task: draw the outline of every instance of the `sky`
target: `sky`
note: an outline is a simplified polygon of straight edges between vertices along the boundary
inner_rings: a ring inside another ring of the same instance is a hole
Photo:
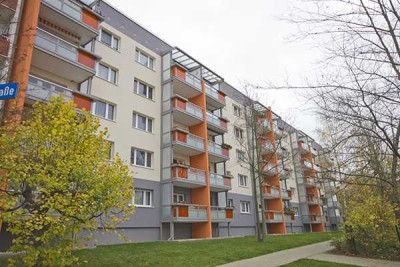
[[[143,1],[109,0],[107,1],[135,21],[173,46],[178,46],[212,70],[224,78],[228,82],[239,90],[246,81],[253,84],[266,85],[270,84],[281,85],[288,82],[292,85],[302,84],[305,80],[314,75],[315,69],[315,64],[319,59],[319,52],[313,48],[313,41],[301,42],[290,42],[289,39],[298,32],[297,26],[289,23],[281,18],[288,17],[291,9],[291,4],[299,4],[298,0],[205,0],[199,1],[177,0],[149,0]],[[293,90],[264,90],[257,92],[260,102],[270,107],[285,120],[317,139],[315,130],[318,126],[317,120],[310,110],[310,106],[304,97],[305,93]]]

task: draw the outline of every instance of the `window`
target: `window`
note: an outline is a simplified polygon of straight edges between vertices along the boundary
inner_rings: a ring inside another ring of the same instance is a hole
[[[135,206],[142,207],[152,207],[152,201],[153,191],[151,190],[136,189],[135,191],[134,202]]]
[[[109,32],[108,32],[103,29],[101,29],[100,40],[103,43],[115,50],[119,51],[119,45],[120,39]]]
[[[145,116],[133,112],[132,126],[135,128],[143,130],[149,132],[153,132],[153,120]]]
[[[236,157],[237,161],[245,161],[245,155],[243,151],[237,150],[236,151]]]
[[[145,66],[151,69],[154,69],[154,58],[151,57],[145,54],[139,50],[136,50],[136,61]]]
[[[113,157],[114,153],[114,142],[106,140],[105,140],[107,143],[109,147],[108,148],[108,159],[111,159]]]
[[[242,140],[240,139],[244,139],[243,138],[244,131],[241,129],[237,127],[234,127],[234,131],[235,135],[236,138]]]
[[[134,148],[131,148],[131,164],[138,166],[148,167],[149,168],[151,167],[151,163],[152,153],[142,150]]]
[[[238,177],[239,186],[246,187],[248,187],[248,177],[244,175],[239,174]]]
[[[115,112],[115,106],[111,104],[105,102],[99,101],[94,101],[92,104],[92,114],[111,120],[114,120]]]
[[[117,84],[117,70],[114,69],[101,63],[99,63],[98,67],[97,76],[114,84]]]
[[[227,207],[233,208],[234,207],[233,203],[233,199],[228,199],[227,203]]]
[[[246,201],[240,201],[240,212],[243,213],[250,213],[250,202]]]
[[[241,117],[241,108],[235,105],[233,105],[234,111],[234,115],[238,117]]]
[[[140,95],[149,99],[153,99],[153,94],[154,88],[136,80],[134,82],[134,92],[139,95]]]
[[[183,194],[174,194],[174,203],[184,203],[185,201],[185,195]]]

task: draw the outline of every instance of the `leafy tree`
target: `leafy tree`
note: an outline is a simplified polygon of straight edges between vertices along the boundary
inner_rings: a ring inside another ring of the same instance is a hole
[[[11,251],[24,251],[22,258],[24,266],[68,266],[77,262],[77,258],[72,256],[72,250],[83,242],[82,231],[92,232],[98,228],[112,229],[134,211],[128,204],[132,198],[132,181],[127,168],[117,155],[114,160],[109,158],[110,143],[106,141],[107,131],[101,130],[98,119],[85,112],[78,112],[72,102],[64,103],[61,98],[54,98],[47,104],[36,103],[29,117],[11,133],[3,129],[0,139],[0,168],[6,171],[1,182],[8,181],[8,187],[5,191],[7,198],[6,206],[1,208],[0,213],[10,232],[16,236]]]

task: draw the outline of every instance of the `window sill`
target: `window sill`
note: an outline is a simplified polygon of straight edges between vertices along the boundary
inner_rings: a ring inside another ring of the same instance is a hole
[[[130,164],[130,166],[144,169],[150,170],[154,170],[154,168],[150,167],[143,166],[132,164]]]
[[[139,208],[154,209],[156,208],[153,206],[145,206],[139,205],[135,205],[132,207]]]
[[[249,212],[239,212],[242,214],[247,215],[251,215],[251,213]]]
[[[238,185],[238,187],[243,188],[249,189],[249,186]]]
[[[132,129],[140,131],[146,133],[154,135],[156,134],[153,132],[149,132],[139,128],[132,127]]]
[[[113,83],[103,78],[96,75],[97,78],[108,83],[118,87],[118,83]]]
[[[134,93],[134,94],[140,97],[153,102],[156,103],[156,101],[154,99],[148,98],[135,92]]]
[[[113,48],[107,44],[103,42],[102,41],[97,39],[98,42],[104,46],[110,48],[112,50],[121,54],[120,48],[117,50]]]
[[[116,120],[112,120],[101,116],[100,115],[92,114],[90,115],[97,117],[102,120],[105,120],[111,122],[116,123]]]
[[[155,69],[149,67],[136,60],[135,61],[135,62],[144,67],[154,72],[156,72]]]

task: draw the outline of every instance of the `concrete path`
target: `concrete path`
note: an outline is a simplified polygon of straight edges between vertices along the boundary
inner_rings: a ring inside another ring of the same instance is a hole
[[[227,267],[276,267],[293,262],[297,260],[309,257],[318,254],[326,252],[332,249],[330,245],[330,241],[323,242],[300,247],[272,253],[257,257],[248,259],[226,264],[220,266]]]
[[[322,254],[314,255],[307,258],[317,260],[331,262],[340,263],[359,266],[370,267],[400,267],[400,262],[396,261],[392,261],[382,260],[364,258],[358,257],[354,257],[338,255],[325,253],[320,253]]]

